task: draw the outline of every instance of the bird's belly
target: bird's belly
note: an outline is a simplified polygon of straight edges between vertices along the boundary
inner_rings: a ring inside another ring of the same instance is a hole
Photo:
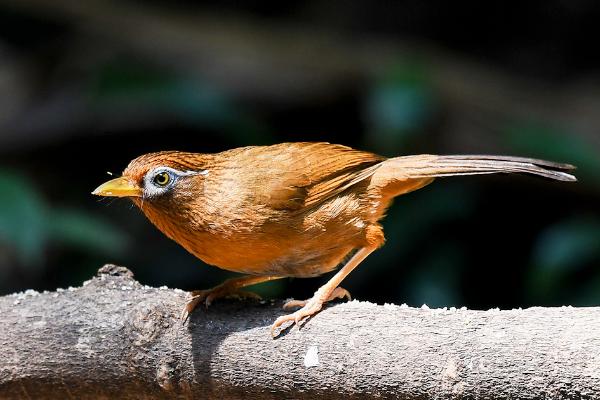
[[[320,236],[305,232],[297,235],[283,235],[263,234],[255,232],[251,235],[242,235],[225,238],[219,235],[204,234],[200,237],[196,236],[183,241],[179,240],[180,244],[197,257],[209,264],[227,270],[235,272],[256,275],[271,275],[297,277],[309,277],[321,275],[335,269],[356,246],[356,240],[352,240],[351,236],[339,235],[326,235]],[[347,235],[352,233],[347,231]]]
[[[353,251],[352,247],[341,247],[324,252],[320,250],[300,249],[291,251],[281,257],[269,260],[264,263],[259,264],[258,269],[261,275],[275,275],[306,278],[318,276],[324,274],[333,270],[343,262],[347,255]],[[254,273],[250,271],[246,273]]]
[[[309,246],[305,243],[290,244],[286,246],[270,246],[263,243],[255,243],[231,241],[202,249],[188,249],[195,255],[207,263],[223,269],[239,273],[258,275],[271,275],[295,277],[312,277],[326,273],[336,268],[353,249],[351,245],[343,245],[325,249],[314,246]]]
[[[207,263],[229,271],[257,275],[269,275],[299,277],[309,277],[321,275],[335,269],[352,250],[365,245],[365,232],[370,216],[362,215],[358,212],[360,204],[354,195],[346,198],[339,197],[323,204],[313,211],[302,215],[290,215],[285,212],[279,214],[273,213],[258,219],[258,223],[247,225],[238,222],[252,219],[236,217],[222,226],[212,227],[202,227],[196,230],[182,229],[186,224],[179,224],[169,221],[164,225],[156,224],[167,236],[176,241],[194,255]]]

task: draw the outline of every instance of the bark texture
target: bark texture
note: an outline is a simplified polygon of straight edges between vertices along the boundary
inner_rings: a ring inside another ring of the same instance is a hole
[[[146,287],[135,281],[129,270],[108,264],[81,287],[41,294],[32,291],[0,297],[0,398],[217,398],[221,399],[398,398],[402,399],[451,398],[600,398],[600,308],[536,308],[506,311],[438,310],[374,304],[356,301],[329,306],[299,330],[293,328],[275,340],[270,337],[269,326],[282,313],[281,302],[256,303],[232,301],[217,302],[209,310],[198,309],[185,326],[178,318],[188,294],[178,290]]]

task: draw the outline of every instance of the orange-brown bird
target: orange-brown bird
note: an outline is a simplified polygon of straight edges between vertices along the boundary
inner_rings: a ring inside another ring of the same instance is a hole
[[[575,177],[567,172],[575,168],[571,165],[527,158],[483,155],[418,155],[389,158],[330,143],[283,143],[278,145],[243,147],[215,154],[204,154],[170,151],[145,154],[131,161],[120,177],[109,181],[98,187],[92,194],[104,196],[129,197],[159,230],[204,262],[245,276],[228,280],[212,289],[195,292],[183,311],[186,318],[199,302],[209,305],[214,299],[230,295],[255,296],[239,289],[247,286],[285,277],[314,277],[331,271],[344,264],[330,280],[316,291],[313,297],[305,301],[292,300],[284,305],[284,309],[300,307],[296,312],[279,317],[270,328],[273,335],[287,320],[297,324],[318,312],[326,301],[351,295],[339,286],[343,279],[371,253],[383,244],[385,239],[380,222],[394,197],[422,188],[438,177],[499,173],[525,173],[562,181],[576,181]]]

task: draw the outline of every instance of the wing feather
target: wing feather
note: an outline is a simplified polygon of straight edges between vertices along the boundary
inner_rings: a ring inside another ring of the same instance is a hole
[[[355,150],[348,147],[320,142],[322,143],[284,143],[267,147],[256,147],[246,148],[247,154],[255,160],[253,167],[254,175],[260,175],[256,178],[260,183],[256,189],[255,194],[264,205],[277,210],[299,210],[316,205],[346,190],[352,186],[370,177],[385,158],[371,153]]]

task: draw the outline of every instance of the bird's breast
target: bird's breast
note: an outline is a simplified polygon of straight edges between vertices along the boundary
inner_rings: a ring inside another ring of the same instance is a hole
[[[352,250],[363,245],[364,239],[364,231],[369,221],[361,215],[359,205],[340,196],[306,212],[267,211],[256,208],[245,211],[245,216],[232,213],[226,214],[222,209],[218,215],[213,215],[208,218],[204,215],[201,221],[195,220],[188,215],[184,218],[166,213],[151,207],[143,207],[143,211],[153,224],[167,236],[178,243],[191,253],[208,264],[230,271],[256,275],[273,275],[303,277],[316,276],[330,271],[340,264]]]

